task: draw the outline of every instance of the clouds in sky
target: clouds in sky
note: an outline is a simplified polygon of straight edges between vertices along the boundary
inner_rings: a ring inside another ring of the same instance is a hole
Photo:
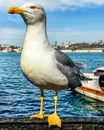
[[[3,27],[5,28],[0,28],[0,44],[3,43],[8,43],[8,44],[12,42],[12,44],[16,44],[15,43],[20,45],[23,44],[24,37],[25,31],[26,30],[18,29],[11,28],[7,28]]]
[[[70,17],[74,20],[72,21],[71,22],[69,16],[73,13],[72,12],[68,14],[67,12],[73,11],[77,9],[87,8],[94,7],[104,6],[104,0],[0,0],[0,43],[5,43],[5,39],[9,42],[13,41],[13,43],[19,44],[23,43],[23,40],[25,32],[24,24],[21,18],[18,16],[17,15],[11,16],[7,14],[7,8],[11,6],[20,6],[26,3],[31,2],[35,2],[40,4],[44,6],[48,14],[48,22],[49,20],[48,33],[49,39],[51,42],[58,41],[62,43],[63,40],[65,42],[70,40],[73,41],[94,41],[100,39],[102,39],[104,36],[104,32],[101,30],[92,30],[88,31],[84,30],[85,28],[82,31],[81,28],[82,26],[86,26],[87,24],[86,25],[88,18],[87,16],[86,21],[84,20],[82,25],[80,21],[81,20],[80,17],[83,21],[84,14],[78,10],[77,12],[79,11],[78,15],[74,14]],[[63,12],[66,11],[64,15],[67,15],[66,19],[64,19],[64,21],[68,21],[68,26],[62,22],[63,23],[59,22],[63,19],[62,12]],[[98,20],[95,20],[95,26],[98,25]],[[97,16],[92,15],[91,17],[92,19],[92,17],[96,19]],[[90,29],[92,26],[90,27],[90,24],[94,25],[93,24],[93,21],[91,24],[90,19],[89,22],[90,22],[89,27]],[[72,25],[75,26],[75,24],[77,28],[72,27]],[[101,15],[101,13],[98,9],[97,12],[100,12]],[[99,24],[100,26],[101,24],[101,20]],[[56,19],[56,23],[54,22]],[[69,20],[70,22],[70,24],[69,25]],[[60,23],[60,26],[56,26],[59,25]],[[74,17],[75,19],[72,18]],[[102,21],[103,23],[103,18]],[[79,19],[79,23],[78,21]],[[97,21],[97,25],[96,23]],[[53,31],[52,29],[53,27]]]
[[[53,44],[56,40],[59,44],[65,42],[63,43],[68,43],[69,41],[74,42],[94,42],[100,40],[104,40],[104,39],[102,39],[104,36],[104,32],[102,31],[88,31],[90,32],[82,31],[76,31],[78,30],[74,31],[70,31],[72,30],[67,31],[66,29],[66,31],[61,30],[57,32],[57,31],[50,32],[52,31],[48,32],[48,34],[50,39],[49,39]]]
[[[55,43],[53,42],[58,41],[58,43],[69,42],[69,41],[76,42],[81,42],[86,41],[90,42],[99,40],[103,38],[104,36],[104,32],[102,31],[91,31],[88,33],[85,32],[87,31],[73,31],[67,28],[62,28],[58,29],[60,28],[56,29],[56,28],[52,30],[48,30],[48,34],[49,40],[51,43]],[[25,29],[21,29],[7,28],[0,28],[0,33],[1,31],[0,38],[0,44],[3,43],[7,43],[14,44],[23,45],[25,32]],[[86,39],[87,38],[89,39]]]
[[[29,1],[34,2],[36,2],[41,4],[46,8],[50,10],[59,9],[63,9],[61,10],[67,9],[71,7],[81,7],[91,5],[104,5],[104,0],[1,0],[0,3],[0,8],[4,8],[12,5],[21,5],[27,2],[31,2]]]

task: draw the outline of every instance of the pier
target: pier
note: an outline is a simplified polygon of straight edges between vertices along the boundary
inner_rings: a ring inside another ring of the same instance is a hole
[[[43,120],[36,119],[34,120],[29,120],[29,117],[25,118],[4,118],[6,119],[2,118],[0,120],[0,130],[104,130],[104,117],[64,117],[60,118],[62,119],[62,126],[63,127],[59,128],[55,126],[50,127],[50,128],[48,127],[47,118],[46,118]]]

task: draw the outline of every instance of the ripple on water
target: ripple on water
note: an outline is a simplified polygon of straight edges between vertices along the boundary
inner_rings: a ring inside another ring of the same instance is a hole
[[[39,112],[40,102],[40,92],[38,88],[29,83],[21,73],[19,61],[20,61],[20,53],[0,53],[0,117],[11,117],[15,116],[17,117],[24,116],[28,116]],[[59,91],[59,98],[58,107],[58,112],[60,116],[87,116],[104,116],[104,103],[102,103],[93,99],[84,96],[77,93],[73,92],[70,89],[66,90]],[[71,57],[74,61],[79,62],[83,62],[87,64],[89,66],[84,70],[82,70],[82,72],[91,71],[97,67],[98,66],[104,66],[104,53],[67,53],[67,55]],[[45,91],[45,95],[44,108],[45,114],[53,113],[54,109],[54,98],[55,92],[53,91]]]

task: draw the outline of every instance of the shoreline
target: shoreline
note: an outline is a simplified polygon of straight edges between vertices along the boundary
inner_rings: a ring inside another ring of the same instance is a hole
[[[104,52],[102,49],[79,49],[75,50],[65,49],[59,49],[60,51],[65,52]],[[1,54],[1,52],[4,53],[11,53],[16,52],[17,53],[21,53],[23,51],[0,51]]]
[[[62,52],[103,52],[102,49],[84,49],[80,50],[82,49],[77,50],[73,50],[75,51],[68,49],[61,49]]]

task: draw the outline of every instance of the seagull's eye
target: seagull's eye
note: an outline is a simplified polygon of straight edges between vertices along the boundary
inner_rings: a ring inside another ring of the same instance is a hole
[[[35,9],[37,7],[33,6],[30,6],[31,9]]]

